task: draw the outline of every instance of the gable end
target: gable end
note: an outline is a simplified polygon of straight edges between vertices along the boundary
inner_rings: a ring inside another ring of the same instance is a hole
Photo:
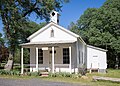
[[[49,23],[45,26],[37,31],[38,32],[33,33],[32,35],[27,38],[27,40],[31,40],[32,39],[38,35],[42,32],[44,31],[51,26],[54,26],[63,31],[69,34],[74,37],[78,38],[80,36],[76,34],[58,25],[52,22],[51,22]]]

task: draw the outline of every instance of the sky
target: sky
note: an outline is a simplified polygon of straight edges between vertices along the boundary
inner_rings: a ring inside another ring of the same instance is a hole
[[[103,5],[103,3],[107,0],[70,0],[70,2],[62,5],[64,6],[60,9],[63,11],[59,12],[60,16],[60,21],[59,21],[61,26],[65,27],[65,28],[69,27],[67,26],[70,25],[71,22],[76,22],[84,12],[87,8],[98,8]],[[40,19],[36,19],[35,15],[33,14],[32,14],[29,19],[39,24],[39,23],[45,21],[43,20],[41,21]],[[3,33],[2,29],[3,27],[2,22],[0,19],[0,33]]]

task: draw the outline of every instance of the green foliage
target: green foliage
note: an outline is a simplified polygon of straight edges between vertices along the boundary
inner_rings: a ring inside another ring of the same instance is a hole
[[[0,32],[0,62],[5,61],[7,60],[8,56],[8,50],[6,46],[5,48],[5,42],[3,38],[2,39],[2,34]]]
[[[14,61],[14,63],[20,63],[21,59],[20,58],[20,49],[18,47],[15,52]]]
[[[44,23],[36,24],[37,23],[30,21],[32,22],[28,22],[28,24],[24,27],[24,31],[22,33],[24,34],[19,35],[20,39],[19,38],[19,43],[26,42],[27,42],[27,37],[29,36],[41,28],[47,24],[43,22]],[[20,49],[18,46],[14,52],[15,56],[14,54],[14,62],[16,63],[20,63]],[[29,49],[24,49],[24,63],[29,64],[30,60],[30,56],[29,53],[30,55],[29,51],[30,53]],[[20,40],[21,40],[21,41],[20,42]]]
[[[13,71],[1,70],[0,71],[0,75],[20,75],[20,72],[18,71],[13,70]]]
[[[49,81],[56,82],[62,82],[69,83],[73,84],[73,83],[77,85],[78,85],[82,86],[81,85],[85,86],[83,85],[87,86],[85,85],[90,86],[88,85],[93,86],[119,86],[120,84],[119,83],[115,83],[114,81],[114,83],[109,81],[98,81],[94,82],[92,78],[94,76],[100,76],[107,77],[120,78],[119,74],[120,76],[120,70],[118,70],[108,69],[108,73],[106,74],[94,73],[88,74],[87,73],[86,78],[82,78],[81,76],[81,78],[77,78],[65,77],[47,77],[45,78],[33,76],[18,76],[20,77],[16,76],[12,76],[12,79],[18,80],[19,79],[23,79],[27,80],[35,78]],[[0,75],[1,79],[2,77],[5,78],[12,80],[11,79],[11,75],[6,75],[8,76],[4,75]]]
[[[24,56],[23,54],[24,58],[24,63],[29,64],[30,64],[30,53],[29,49],[24,49]]]
[[[15,66],[14,65],[13,70],[20,71],[21,71],[21,66]]]
[[[49,73],[49,77],[65,77],[76,78],[80,78],[82,76],[79,74],[72,74],[65,72],[61,72],[57,73]]]
[[[22,32],[21,30],[22,34],[20,34],[20,38],[21,42],[22,43],[27,41],[27,37],[28,37],[38,30],[42,28],[42,27],[46,25],[46,23],[45,22],[38,24],[34,22],[31,21],[27,22],[27,23],[24,27],[23,31]]]
[[[9,48],[9,50],[13,57],[15,56],[15,52],[18,47],[19,44],[22,43],[26,42],[27,41],[26,39],[32,32],[33,31],[34,33],[35,28],[34,30],[31,30],[31,28],[28,27],[32,25],[29,24],[29,17],[32,13],[36,14],[36,18],[39,19],[37,18],[41,19],[45,19],[47,22],[49,19],[49,13],[53,10],[55,10],[60,11],[62,6],[60,6],[64,3],[62,2],[66,2],[70,0],[0,0],[0,17],[4,26],[3,31],[4,29],[5,36],[7,40],[7,44]],[[27,29],[29,28],[29,30]],[[35,23],[34,24],[35,26]]]
[[[2,38],[2,34],[0,32],[0,45],[4,45],[4,39]]]
[[[71,23],[70,27],[71,31],[72,31],[82,36],[82,37],[85,41],[88,44],[103,48],[108,50],[108,59],[107,57],[108,63],[108,67],[115,67],[116,64],[117,66],[117,68],[120,61],[120,30],[120,0],[108,0],[99,8],[88,8],[80,18],[77,22],[75,25],[75,23]]]
[[[30,76],[39,76],[40,74],[40,72],[27,72],[27,75]]]

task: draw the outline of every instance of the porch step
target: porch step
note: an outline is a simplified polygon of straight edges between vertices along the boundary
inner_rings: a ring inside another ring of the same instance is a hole
[[[47,72],[41,72],[40,75],[42,77],[48,77],[49,73]]]

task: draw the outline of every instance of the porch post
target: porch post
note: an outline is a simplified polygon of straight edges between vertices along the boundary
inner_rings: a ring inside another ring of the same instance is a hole
[[[71,68],[71,45],[69,48],[69,61],[70,61],[69,65],[70,75],[72,73]]]
[[[38,47],[36,47],[36,70],[38,73]]]
[[[23,65],[23,46],[21,49],[21,74],[23,74],[23,68],[24,70]]]
[[[52,73],[54,73],[54,47],[52,47]]]

